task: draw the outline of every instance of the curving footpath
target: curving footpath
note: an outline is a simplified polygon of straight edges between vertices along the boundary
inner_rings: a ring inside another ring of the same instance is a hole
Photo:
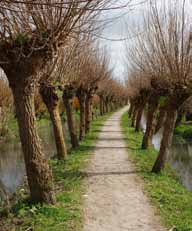
[[[165,231],[166,229],[161,225],[159,217],[155,215],[155,210],[151,205],[146,195],[144,194],[142,182],[136,174],[134,170],[134,166],[128,158],[126,144],[124,140],[120,125],[120,121],[122,114],[129,108],[125,107],[113,115],[105,124],[95,146],[95,152],[90,162],[90,167],[85,171],[88,177],[87,182],[87,192],[85,196],[85,216],[84,231]]]

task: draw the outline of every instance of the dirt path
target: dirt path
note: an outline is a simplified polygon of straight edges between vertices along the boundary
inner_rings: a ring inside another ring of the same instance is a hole
[[[122,114],[127,108],[124,109],[116,113],[108,120],[103,128],[96,146],[95,153],[91,161],[89,169],[87,170],[88,178],[88,188],[85,197],[85,218],[84,231],[163,231],[166,229],[161,226],[158,216],[155,216],[154,211],[147,198],[143,192],[141,180],[137,177],[133,166],[128,159],[126,147],[120,127],[120,119]]]

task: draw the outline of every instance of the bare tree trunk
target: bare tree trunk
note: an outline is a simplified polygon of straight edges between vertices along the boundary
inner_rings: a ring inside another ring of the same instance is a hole
[[[103,113],[104,115],[107,111],[106,110],[106,106],[104,98],[103,100],[103,105],[102,103],[103,109]]]
[[[85,94],[80,92],[77,95],[77,96],[79,100],[80,106],[80,123],[79,136],[79,140],[82,141],[85,137]]]
[[[40,88],[40,93],[45,104],[49,112],[53,127],[56,145],[57,151],[57,155],[59,160],[65,159],[67,156],[67,149],[65,141],[63,129],[60,115],[59,110],[59,99],[57,95],[55,87],[51,86],[47,86],[43,84],[42,84]]]
[[[113,100],[112,105],[112,112],[116,111],[115,110],[115,104]]]
[[[109,99],[105,100],[105,105],[106,113],[110,112],[109,111],[109,107],[108,100]]]
[[[135,123],[137,114],[137,106],[135,105],[132,117],[132,121],[131,126],[134,127],[135,127]]]
[[[107,107],[106,100],[104,100],[104,105],[103,103],[104,109],[104,114],[106,114],[108,109]]]
[[[145,107],[146,102],[145,104],[145,102],[141,104],[138,108],[138,110],[136,118],[136,122],[135,131],[138,132],[140,131],[140,125],[143,112],[143,111]]]
[[[109,106],[109,111],[112,112],[113,110],[112,101],[110,101]]]
[[[149,101],[147,117],[146,131],[145,132],[142,143],[142,149],[147,149],[152,146],[152,138],[154,133],[156,121],[156,117],[155,116],[157,111],[159,98],[154,96],[150,97]]]
[[[92,110],[92,118],[91,119],[92,121],[97,118],[96,108],[95,108],[93,104],[90,106],[92,107],[91,112]]]
[[[85,131],[87,134],[90,130],[91,115],[92,114],[91,109],[91,97],[88,95],[87,94],[85,101]]]
[[[73,115],[72,106],[70,100],[66,95],[64,91],[63,97],[63,101],[65,106],[67,116],[67,120],[69,132],[71,140],[71,144],[73,148],[75,148],[79,147],[79,144],[76,132],[74,119]]]
[[[161,109],[160,107],[159,117],[156,125],[155,132],[156,133],[163,127],[166,117],[166,111],[164,107],[162,107]]]
[[[177,110],[175,109],[168,109],[165,124],[163,135],[163,138],[161,142],[161,145],[160,149],[159,154],[155,163],[152,169],[152,172],[157,173],[158,173],[164,168],[168,154],[172,141],[173,134],[177,117]]]
[[[35,120],[34,97],[34,89],[33,85],[29,83],[29,84],[24,81],[27,86],[23,86],[19,83],[15,83],[10,85],[13,91],[14,98],[19,128],[19,132],[23,150],[28,182],[31,196],[31,200],[35,202],[55,203],[55,196],[53,186],[52,172],[50,168],[42,150],[41,143],[37,130]]]
[[[110,97],[109,101],[108,105],[109,103],[109,112],[112,112],[113,110],[113,99],[114,98]]]
[[[105,104],[105,100],[102,96],[101,103],[102,113],[104,114],[102,114],[103,116],[106,112]]]
[[[59,106],[58,106],[53,109],[49,110],[51,120],[53,125],[55,140],[56,141],[57,153],[58,159],[61,160],[65,159],[67,156],[67,148],[64,137],[62,124],[60,115],[59,110]]]
[[[130,102],[130,107],[128,113],[129,118],[131,118],[132,114],[134,110],[134,104]]]
[[[100,96],[100,106],[99,104],[100,108],[100,115],[101,117],[104,113],[103,108],[103,100]]]
[[[95,117],[95,112],[92,100],[91,98],[90,109],[90,121],[93,121]]]

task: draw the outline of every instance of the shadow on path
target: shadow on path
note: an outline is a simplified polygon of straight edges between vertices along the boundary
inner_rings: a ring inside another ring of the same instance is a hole
[[[143,172],[141,171],[113,171],[109,172],[105,171],[107,172],[82,172],[82,175],[85,177],[90,177],[99,176],[118,175],[116,176],[120,175],[124,175],[137,174]]]

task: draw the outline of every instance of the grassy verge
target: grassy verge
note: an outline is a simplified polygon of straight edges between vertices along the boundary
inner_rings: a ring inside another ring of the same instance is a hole
[[[1,136],[0,137],[1,139],[5,139],[7,140],[11,138],[18,138],[19,136],[19,130],[17,120],[14,113],[12,113],[7,115],[8,119],[7,124],[7,129],[5,133]],[[50,118],[48,113],[45,113],[41,118],[37,118],[36,122],[37,124],[38,129],[42,129],[40,128],[45,127],[49,124],[50,124]],[[66,116],[65,114],[61,116],[63,123],[66,119]]]
[[[175,133],[176,135],[181,137],[187,140],[192,140],[192,124],[183,124],[179,125],[175,130]]]
[[[19,191],[19,195],[20,195],[16,204],[13,208],[11,213],[8,219],[4,219],[0,220],[0,230],[13,230],[22,231],[26,230],[35,231],[80,231],[82,227],[83,214],[83,210],[82,206],[83,196],[85,189],[83,182],[84,176],[81,171],[81,169],[85,168],[88,162],[89,156],[93,152],[95,140],[96,140],[105,120],[111,115],[109,114],[99,118],[92,123],[91,131],[86,137],[85,141],[81,143],[80,148],[72,151],[71,155],[69,156],[67,160],[63,162],[55,160],[50,161],[52,166],[55,179],[55,183],[57,191],[57,204],[53,206],[51,205],[31,205],[26,202],[26,196],[24,191],[23,193],[23,189]]]
[[[157,152],[153,149],[145,151],[141,149],[142,133],[136,133],[132,127],[131,129],[131,122],[126,113],[122,117],[121,125],[123,129],[125,138],[128,146],[128,151],[130,156],[135,164],[137,170],[139,174],[144,180],[145,184],[145,188],[147,192],[153,203],[157,209],[163,221],[167,227],[177,227],[173,230],[178,231],[192,231],[192,192],[189,192],[181,183],[179,179],[169,165],[165,169],[161,174],[156,175],[151,173],[150,171],[157,156]]]

